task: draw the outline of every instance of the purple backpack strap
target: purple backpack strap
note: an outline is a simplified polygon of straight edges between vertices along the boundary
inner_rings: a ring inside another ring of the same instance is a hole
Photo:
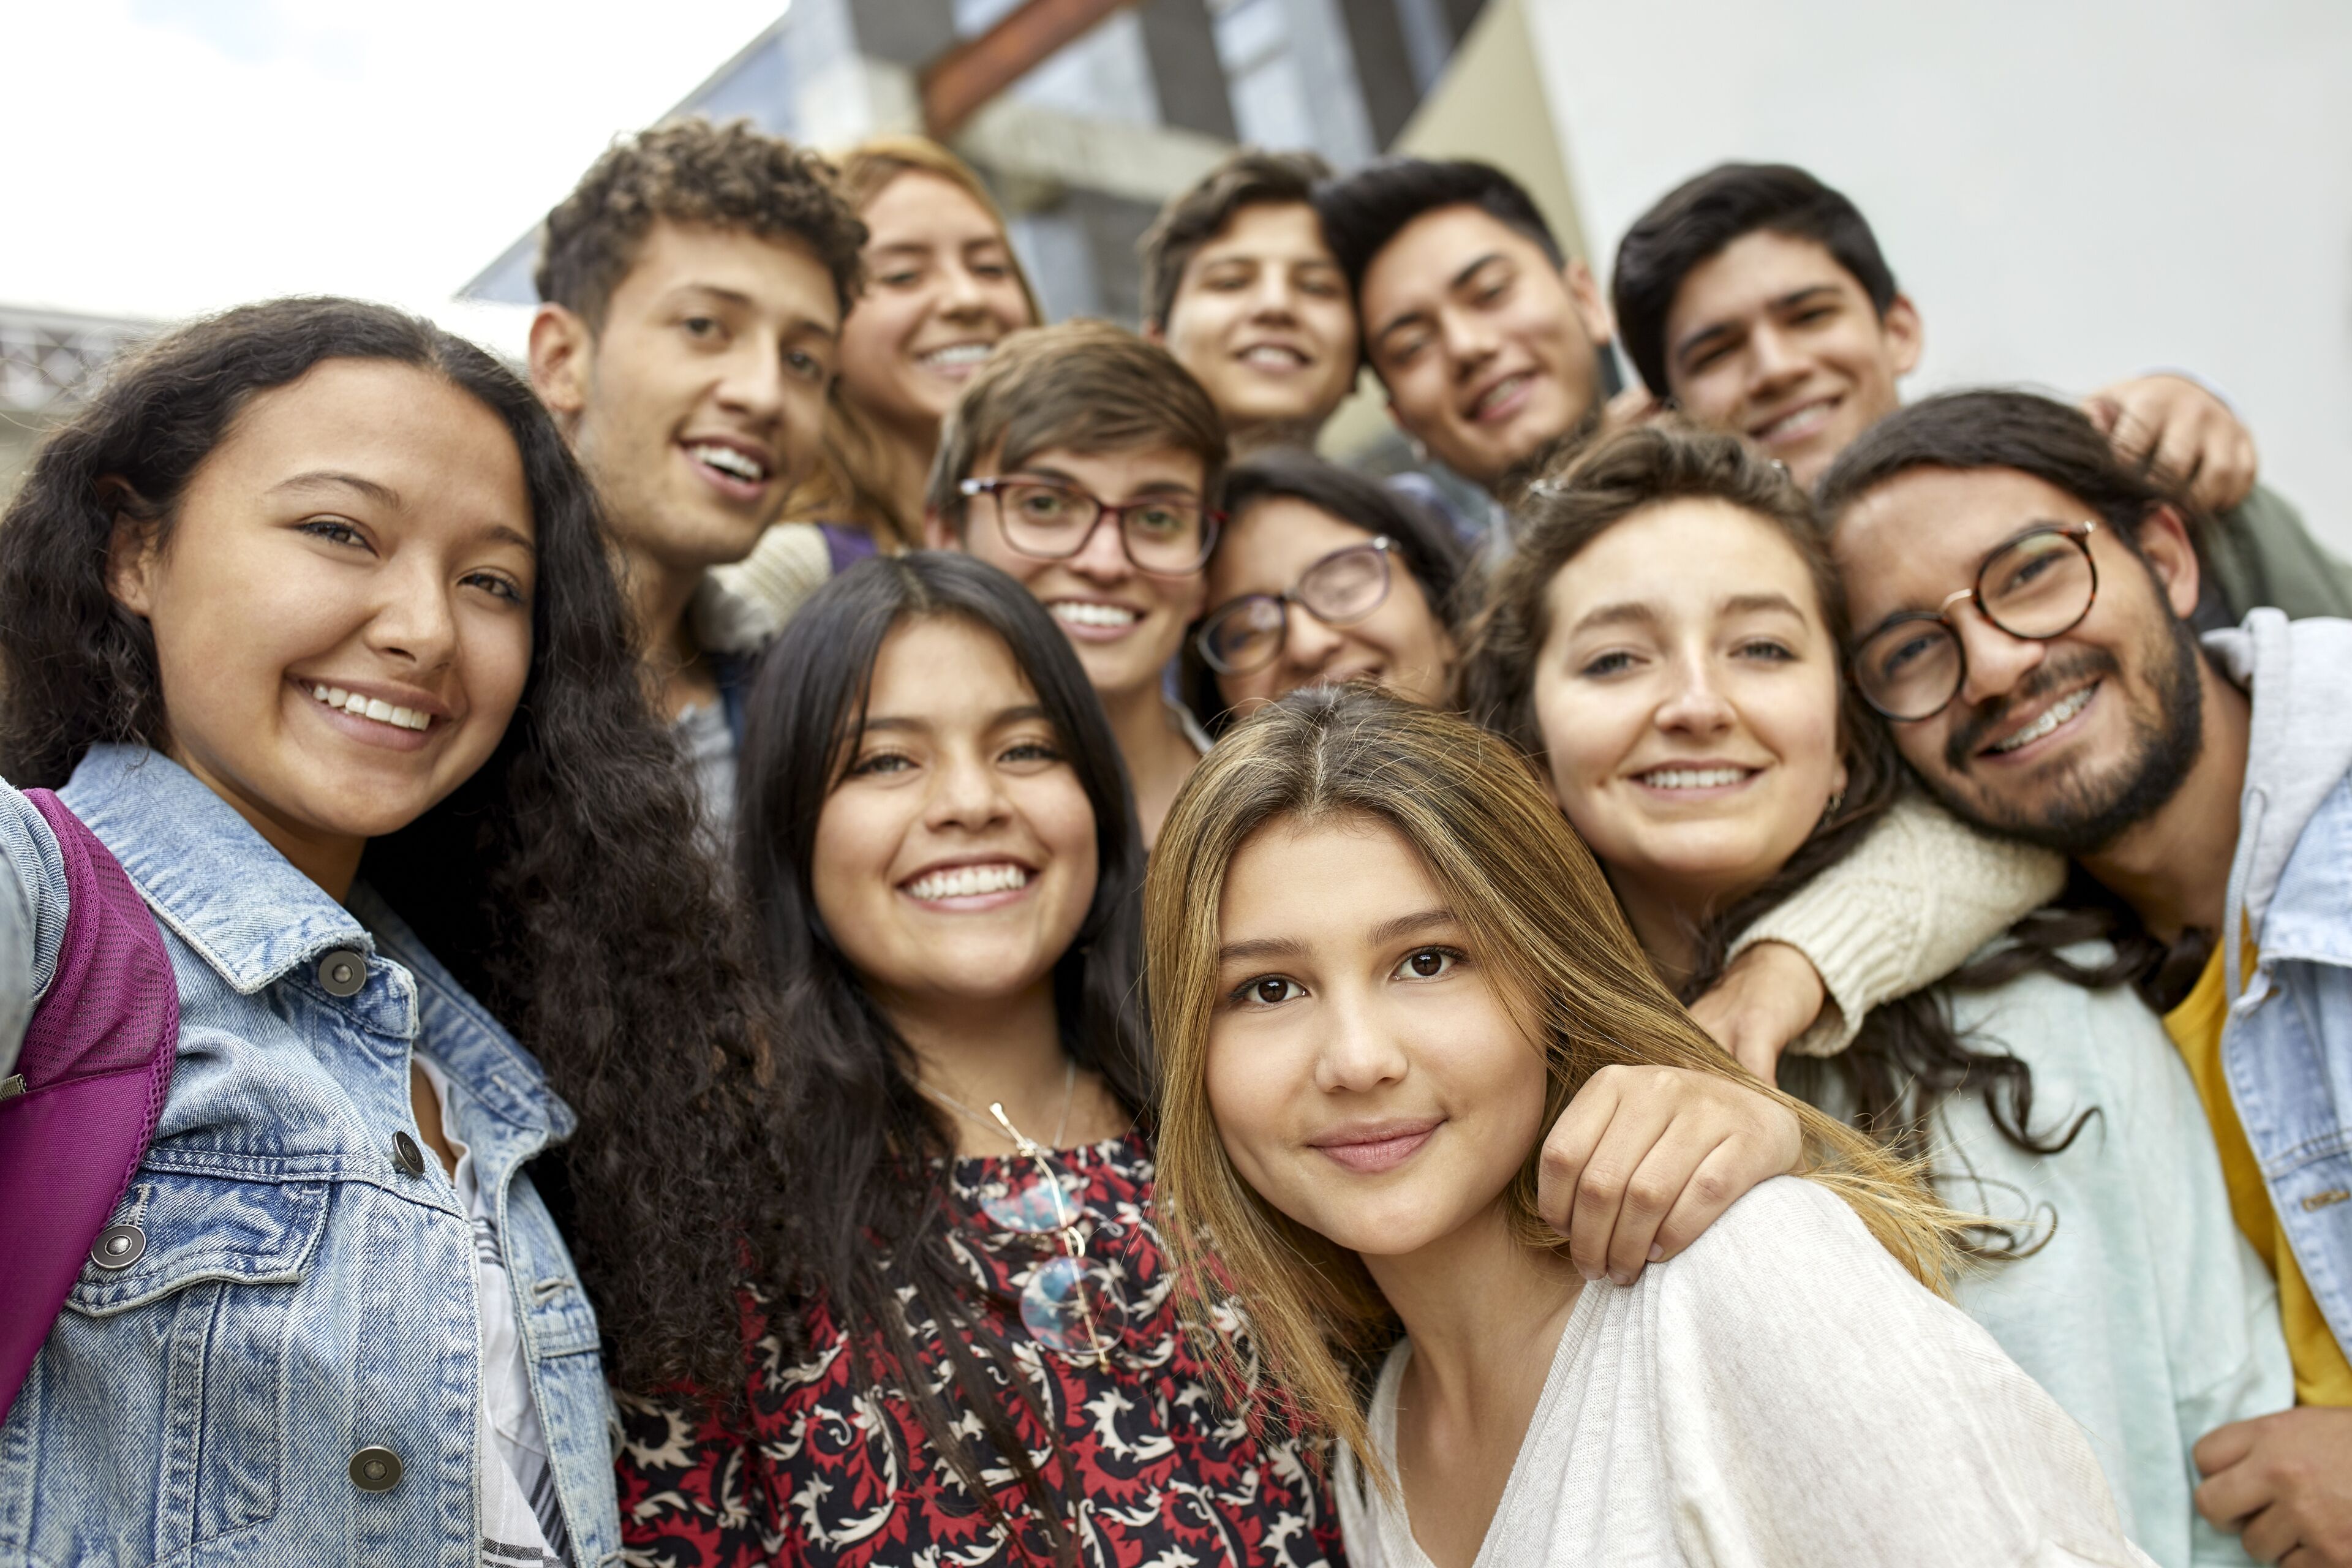
[[[49,824],[63,858],[69,904],[54,976],[27,1028],[17,1064],[24,1091],[0,1102],[0,1258],[9,1261],[0,1271],[0,1419],[4,1417],[85,1263],[120,1268],[135,1261],[145,1242],[134,1226],[107,1227],[152,1138],[167,1095],[178,1039],[179,1001],[175,977],[156,921],[121,866],[96,836],[50,791],[31,790],[25,796]]]
[[[838,575],[861,561],[879,553],[873,534],[864,528],[853,524],[820,523],[818,527],[826,545],[831,574]]]

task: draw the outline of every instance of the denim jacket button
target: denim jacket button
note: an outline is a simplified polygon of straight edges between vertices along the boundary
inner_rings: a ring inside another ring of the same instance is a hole
[[[143,1230],[136,1225],[124,1224],[109,1226],[101,1232],[91,1247],[90,1258],[92,1262],[102,1268],[120,1269],[130,1267],[142,1256],[146,1244]]]
[[[393,1140],[394,1163],[404,1173],[413,1176],[422,1174],[424,1168],[424,1161],[421,1150],[415,1139],[404,1129],[394,1132]]]
[[[364,986],[367,975],[367,964],[364,955],[353,950],[334,950],[324,954],[317,964],[316,976],[320,984],[331,994],[339,997],[348,997],[357,994]]]
[[[358,1451],[350,1460],[349,1472],[352,1483],[362,1491],[378,1493],[389,1491],[398,1484],[404,1475],[404,1465],[398,1455],[386,1447],[370,1447]]]

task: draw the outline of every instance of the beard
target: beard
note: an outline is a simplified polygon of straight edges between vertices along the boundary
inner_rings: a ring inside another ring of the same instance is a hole
[[[2077,858],[2098,853],[2168,804],[2179,790],[2202,751],[2200,649],[2189,624],[2166,614],[2135,650],[2134,661],[2153,700],[2151,711],[2131,711],[2126,752],[2115,764],[2092,774],[2078,770],[2057,781],[2041,799],[2028,806],[1961,784],[1987,738],[2046,695],[2095,677],[2105,683],[2105,694],[2120,699],[2122,666],[2105,649],[2084,649],[2062,663],[2046,664],[2024,687],[1997,706],[1978,709],[1954,731],[1942,758],[1945,771],[1923,781],[1948,810],[1980,827]]]

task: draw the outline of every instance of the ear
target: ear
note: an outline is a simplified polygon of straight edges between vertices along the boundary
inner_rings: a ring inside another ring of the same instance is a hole
[[[2163,591],[2163,595],[2176,618],[2189,619],[2198,605],[2201,584],[2199,560],[2185,520],[2169,503],[2159,503],[2150,508],[2135,531],[2140,552]]]
[[[1165,346],[1166,337],[1164,322],[1146,322],[1139,334],[1147,341],[1156,345]]]
[[[530,323],[528,353],[530,378],[541,399],[560,422],[575,419],[585,407],[595,345],[593,333],[583,317],[561,304],[541,304]]]
[[[1916,369],[1924,349],[1924,324],[1916,307],[1907,295],[1898,292],[1882,315],[1882,331],[1887,341],[1890,360],[1896,379],[1908,374]]]
[[[1562,268],[1561,276],[1580,324],[1589,339],[1596,344],[1612,342],[1616,332],[1613,312],[1590,268],[1582,260],[1570,259]]]
[[[951,523],[936,507],[926,508],[923,519],[922,532],[924,548],[935,550],[961,550],[961,540]]]
[[[110,477],[99,482],[100,492],[116,508],[107,549],[106,583],[110,595],[126,610],[143,618],[152,615],[156,595],[160,560],[158,530],[154,524],[138,521],[121,502],[129,493],[129,485],[119,478]]]

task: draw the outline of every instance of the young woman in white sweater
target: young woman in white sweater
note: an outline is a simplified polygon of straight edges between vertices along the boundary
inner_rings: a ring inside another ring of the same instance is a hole
[[[1580,1277],[1535,1207],[1542,1132],[1574,1094],[1605,1146],[1620,1087],[1659,1067],[1739,1074],[1656,979],[1593,862],[1516,751],[1458,720],[1354,689],[1297,692],[1238,726],[1204,762],[1176,803],[1148,875],[1149,995],[1161,1071],[1160,1220],[1230,1384],[1259,1423],[1336,1436],[1346,1549],[1359,1568],[1568,1563],[2137,1564],[2096,1465],[2074,1423],[1967,1318],[1938,1298],[1961,1224],[1869,1141],[1802,1107],[1809,1173],[1756,1187],[1684,1252],[1622,1289]],[[1261,1360],[1244,1365],[1225,1331],[1242,1310]],[[1379,1369],[1369,1411],[1357,1391]]]

